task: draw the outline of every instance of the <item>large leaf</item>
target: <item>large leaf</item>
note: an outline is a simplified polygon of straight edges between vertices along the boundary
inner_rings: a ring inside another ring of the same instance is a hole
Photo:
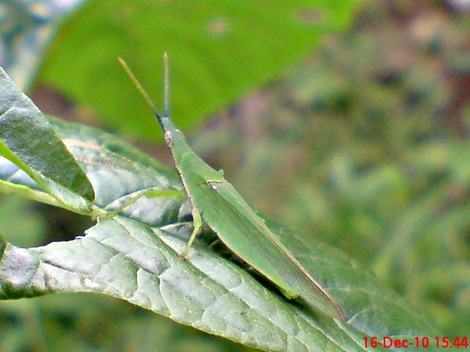
[[[343,253],[311,240],[300,233],[281,228],[273,223],[268,224],[283,242],[344,309],[349,318],[348,322],[340,322],[324,316],[305,311],[303,307],[287,301],[277,290],[255,279],[246,269],[219,255],[218,250],[208,247],[204,237],[191,249],[187,262],[178,258],[192,230],[184,198],[163,197],[149,199],[143,198],[120,216],[102,219],[82,237],[69,242],[52,243],[43,247],[22,249],[0,240],[0,296],[4,299],[30,297],[55,292],[91,292],[105,294],[120,298],[199,329],[266,350],[285,351],[364,350],[363,336],[386,336],[411,339],[415,336],[438,336],[439,332],[413,307],[399,297],[367,270]],[[177,177],[148,157],[110,136],[94,129],[52,120],[53,124],[73,153],[83,166],[97,191],[97,207],[109,209],[119,204],[126,195],[152,188],[163,189],[177,188]]]
[[[16,89],[5,72],[0,67],[0,154],[8,159],[20,168],[51,196],[58,200],[63,205],[84,213],[89,213],[91,209],[91,202],[94,198],[94,191],[86,175],[69,151],[39,110],[26,95]]]
[[[48,54],[41,78],[82,104],[93,107],[106,122],[123,131],[144,138],[161,140],[153,127],[152,118],[130,118],[130,116],[149,116],[147,108],[126,77],[116,59],[119,55],[126,59],[151,93],[159,102],[162,95],[160,73],[163,51],[170,54],[172,98],[172,115],[180,129],[194,124],[194,120],[215,112],[250,90],[261,85],[283,73],[315,47],[325,35],[345,27],[361,0],[291,0],[272,0],[268,1],[234,0],[164,1],[128,0],[110,1],[90,0],[71,16],[60,31]]]

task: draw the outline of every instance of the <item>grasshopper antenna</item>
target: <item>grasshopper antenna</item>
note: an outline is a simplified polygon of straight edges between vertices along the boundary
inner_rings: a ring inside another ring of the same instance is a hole
[[[164,61],[164,117],[169,117],[169,69],[168,56],[167,52],[165,52],[163,57]]]
[[[144,98],[147,103],[151,108],[153,113],[154,113],[160,124],[162,124],[162,118],[155,106],[155,105],[148,94],[129,67],[125,60],[118,56],[118,59],[127,74],[133,82],[136,87]],[[166,52],[164,56],[165,62],[165,107],[164,116],[167,116],[168,110],[167,92],[168,88],[168,74],[166,70],[168,69],[167,61],[167,57]]]

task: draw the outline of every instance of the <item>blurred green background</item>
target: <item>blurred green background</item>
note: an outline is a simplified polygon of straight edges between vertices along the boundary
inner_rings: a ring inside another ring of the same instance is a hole
[[[421,311],[431,317],[445,336],[465,336],[470,330],[470,144],[468,138],[470,123],[470,11],[447,1],[320,1],[314,6],[308,1],[240,2],[230,1],[196,1],[190,10],[181,1],[88,1],[74,8],[59,7],[59,1],[4,2],[0,20],[2,64],[44,112],[109,130],[172,165],[157,125],[115,59],[124,56],[160,106],[162,99],[161,59],[164,49],[170,53],[172,115],[197,151],[214,167],[224,169],[226,176],[252,205],[279,221],[328,242],[361,261]],[[114,299],[88,295],[55,295],[37,299],[0,303],[0,351],[236,351],[249,349],[195,331]],[[12,244],[32,246],[75,237],[91,224],[87,218],[6,195],[0,195],[0,231]],[[12,25],[12,13],[19,15]]]

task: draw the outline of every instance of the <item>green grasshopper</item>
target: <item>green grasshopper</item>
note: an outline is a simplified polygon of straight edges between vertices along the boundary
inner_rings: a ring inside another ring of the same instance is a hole
[[[339,306],[305,269],[279,240],[230,183],[225,180],[222,170],[217,171],[204,162],[187,144],[183,135],[173,124],[168,115],[169,75],[167,53],[164,57],[165,69],[165,93],[164,116],[160,115],[152,101],[144,89],[123,59],[119,58],[120,62],[129,76],[152,109],[165,134],[165,141],[172,154],[177,169],[187,195],[191,201],[194,229],[181,257],[186,258],[193,242],[205,222],[218,236],[223,243],[239,257],[276,285],[287,299],[299,299],[312,308],[337,319],[346,320],[347,316]]]

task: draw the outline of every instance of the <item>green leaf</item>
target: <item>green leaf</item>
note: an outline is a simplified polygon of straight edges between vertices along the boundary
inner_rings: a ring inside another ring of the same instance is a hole
[[[52,292],[90,292],[111,295],[167,316],[178,322],[252,346],[273,351],[313,351],[336,350],[363,351],[363,336],[388,336],[400,338],[437,334],[427,321],[369,273],[341,253],[316,243],[306,244],[304,255],[308,254],[310,266],[352,318],[346,324],[321,316],[313,316],[297,306],[286,301],[281,295],[266,288],[240,267],[201,246],[193,248],[187,261],[181,260],[178,255],[184,248],[185,238],[192,231],[191,224],[181,223],[153,229],[142,223],[121,217],[102,221],[86,232],[86,236],[70,242],[52,243],[43,247],[23,249],[7,244],[0,262],[0,296],[4,299],[31,297]],[[315,247],[313,253],[308,252]]]
[[[20,168],[51,196],[63,204],[80,212],[89,213],[91,206],[91,202],[94,198],[94,191],[86,175],[36,106],[32,103],[30,99],[15,87],[5,72],[0,67],[0,154],[12,162]]]
[[[387,336],[403,338],[440,335],[423,316],[367,270],[346,255],[330,247],[305,238],[301,233],[282,228],[271,222],[267,223],[294,255],[343,308],[350,319],[345,323],[306,311],[300,306],[288,301],[274,288],[258,280],[243,267],[220,255],[219,251],[208,246],[211,236],[207,229],[192,248],[186,262],[179,257],[192,231],[185,199],[168,197],[140,199],[120,216],[102,219],[97,225],[87,230],[85,236],[69,242],[52,243],[43,247],[22,249],[0,240],[0,248],[5,247],[0,259],[0,298],[11,299],[36,296],[54,292],[93,292],[117,297],[198,329],[265,350],[284,351],[364,350],[363,336]],[[169,189],[177,187],[178,180],[176,175],[147,156],[109,135],[88,127],[51,120],[55,128],[84,168],[97,191],[96,203],[98,208],[112,208],[129,194],[152,188]]]
[[[40,77],[81,104],[92,107],[109,125],[143,139],[161,141],[161,134],[154,131],[152,118],[128,118],[132,116],[149,116],[147,108],[123,72],[116,58],[120,56],[126,59],[161,107],[161,88],[160,71],[163,51],[170,54],[172,98],[172,114],[176,124],[183,130],[203,117],[214,113],[252,89],[256,88],[279,76],[313,50],[326,35],[345,27],[361,0],[294,0],[290,1],[280,0],[263,1],[239,0],[214,1],[208,0],[187,2],[183,0],[155,2],[145,0],[97,1],[90,0],[71,16],[60,31],[48,54]]]

